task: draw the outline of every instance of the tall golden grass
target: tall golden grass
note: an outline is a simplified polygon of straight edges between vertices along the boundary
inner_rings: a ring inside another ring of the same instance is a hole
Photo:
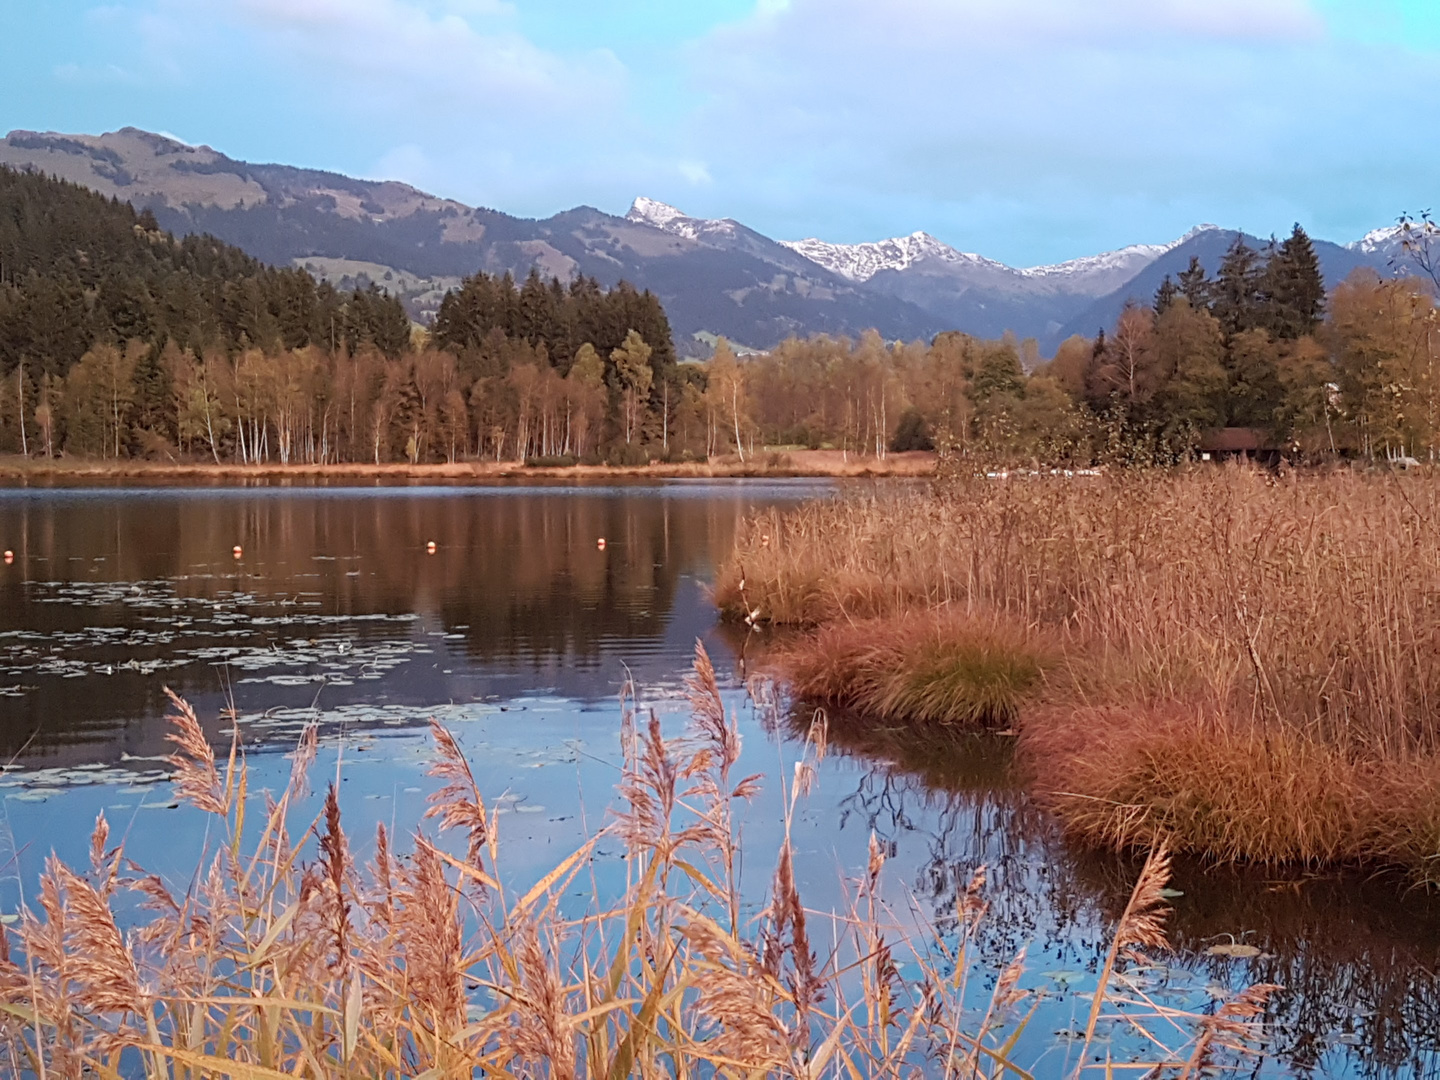
[[[16,1077],[398,1077],[853,1076],[1030,1077],[1012,1058],[1037,999],[1021,987],[1021,957],[1000,973],[981,1020],[967,1010],[973,933],[985,913],[982,870],[957,905],[958,934],[912,941],[880,897],[884,856],[872,839],[869,863],[839,912],[814,912],[801,901],[788,826],[825,750],[823,725],[811,732],[786,797],[786,831],[766,910],[752,922],[741,918],[734,807],[754,793],[757,778],[735,776],[741,741],[703,650],[697,650],[687,735],[667,741],[654,715],[627,706],[622,735],[625,757],[616,819],[519,896],[504,887],[498,827],[453,736],[437,723],[430,816],[459,838],[451,853],[420,831],[403,855],[382,826],[365,862],[352,851],[333,785],[314,820],[296,819],[317,748],[313,729],[299,744],[287,790],[247,824],[248,772],[236,748],[218,761],[190,708],[177,698],[172,719],[177,794],[212,818],[221,840],[182,892],[132,866],[98,819],[87,873],[50,859],[34,909],[8,935],[0,970],[0,1056]],[[1105,1011],[1157,1034],[1143,1041],[1155,1064],[1194,1077],[1225,1052],[1244,1049],[1272,987],[1254,987],[1202,1017],[1174,1013],[1145,998],[1127,957],[1136,947],[1163,948],[1161,892],[1168,867],[1162,852],[1144,870],[1089,1003],[1089,1030],[1067,1071],[1110,1067],[1092,1044]],[[595,897],[579,916],[561,908],[603,838],[624,843],[629,884],[613,902]],[[123,927],[114,910],[137,899],[140,911]]]
[[[1037,791],[1081,837],[1117,846],[1148,845],[1163,835],[1179,848],[1234,859],[1399,863],[1440,882],[1440,486],[1427,477],[1333,473],[1277,477],[1240,467],[1095,478],[1032,477],[999,482],[963,480],[933,490],[821,502],[752,520],[717,583],[716,599],[728,613],[781,624],[836,627],[881,618],[864,632],[903,643],[918,616],[1007,627],[1006,635],[1055,644],[1059,652],[1020,724]],[[832,664],[829,686],[807,683],[806,690],[853,703],[860,685]],[[801,649],[793,666],[803,677],[824,665]]]

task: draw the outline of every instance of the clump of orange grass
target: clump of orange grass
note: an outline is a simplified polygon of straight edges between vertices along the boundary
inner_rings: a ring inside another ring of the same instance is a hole
[[[627,704],[622,734],[625,756],[616,819],[519,896],[502,884],[500,833],[456,741],[437,723],[430,816],[461,838],[453,854],[420,830],[402,855],[382,825],[364,862],[352,850],[333,785],[316,819],[293,821],[317,747],[313,729],[300,741],[287,790],[246,830],[247,772],[234,744],[222,765],[188,705],[174,698],[175,786],[188,803],[213,817],[221,839],[182,892],[132,866],[98,819],[87,872],[49,860],[37,904],[6,937],[0,965],[0,1052],[14,1075],[274,1078],[540,1076],[556,1078],[695,1075],[900,1077],[921,1068],[967,1078],[1029,1075],[1010,1060],[1026,1020],[1019,958],[1001,974],[982,1021],[967,1028],[963,1019],[973,931],[984,912],[983,870],[960,903],[958,937],[915,942],[879,897],[884,858],[873,841],[868,867],[839,913],[819,913],[802,904],[788,828],[826,747],[821,725],[808,737],[786,800],[786,830],[767,908],[754,923],[740,918],[734,806],[754,793],[756,778],[735,776],[741,741],[703,650],[697,649],[688,733],[667,741],[655,717]],[[1158,859],[1146,868],[1095,991],[1081,1068],[1106,1007],[1129,1026],[1153,1021],[1170,1039],[1162,1063],[1194,1073],[1226,1045],[1247,1040],[1264,987],[1206,1017],[1189,1017],[1183,1039],[1174,1014],[1126,991],[1126,955],[1133,944],[1162,945],[1155,914],[1166,866]],[[627,848],[628,886],[613,903],[598,898],[579,916],[562,912],[561,901],[607,836]],[[114,910],[126,897],[141,901],[133,924],[122,929]]]
[[[1039,684],[1046,659],[1027,630],[994,618],[976,617],[942,609],[908,616],[831,623],[783,648],[775,659],[797,697],[835,703],[885,720],[966,727],[1007,726],[1017,717],[1022,700]]]
[[[1163,838],[1178,850],[1231,861],[1247,860],[1278,864],[1390,863],[1411,867],[1420,879],[1440,881],[1440,759],[1429,756],[1400,760],[1360,757],[1291,728],[1182,704],[1119,706],[1050,706],[1036,710],[1023,726],[1020,748],[1038,800],[1060,816],[1070,833],[1093,844],[1119,848],[1148,846]]]
[[[981,628],[1001,621],[1054,645],[1041,706],[1019,716],[1037,790],[1077,836],[1117,846],[1146,846],[1167,835],[1177,846],[1223,859],[1397,865],[1440,883],[1440,486],[1423,477],[1337,472],[1276,477],[1239,467],[1084,478],[960,479],[929,491],[870,494],[763,513],[749,523],[716,583],[715,598],[725,613],[759,623],[836,628],[884,616],[871,630],[897,668],[883,677],[892,686],[923,678],[926,650],[904,648],[910,623],[940,611],[966,611]],[[844,665],[816,661],[797,669],[797,687],[863,703],[868,693],[863,667],[847,682]],[[957,619],[956,641],[971,632]]]

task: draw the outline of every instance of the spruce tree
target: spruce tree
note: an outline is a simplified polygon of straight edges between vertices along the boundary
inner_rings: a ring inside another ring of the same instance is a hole
[[[1180,290],[1168,273],[1164,278],[1161,285],[1155,295],[1153,307],[1157,316],[1163,314],[1173,303],[1180,294]]]
[[[1265,321],[1261,286],[1263,269],[1258,253],[1246,243],[1242,234],[1238,234],[1223,259],[1214,284],[1211,309],[1228,338],[1260,325]]]
[[[1325,285],[1313,243],[1297,222],[1290,236],[1274,250],[1266,269],[1263,287],[1269,304],[1268,327],[1275,337],[1285,340],[1295,340],[1314,331],[1323,317],[1325,302]]]
[[[1213,283],[1208,279],[1207,274],[1198,257],[1192,255],[1188,267],[1178,275],[1178,284],[1179,290],[1195,310],[1208,309],[1211,303]]]

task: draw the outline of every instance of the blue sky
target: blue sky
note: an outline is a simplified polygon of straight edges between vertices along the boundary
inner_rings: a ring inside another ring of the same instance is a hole
[[[486,0],[0,0],[0,127],[94,133],[131,124],[207,144],[238,158],[322,167],[367,177],[403,179],[438,194],[535,217],[583,203],[619,213],[643,193],[703,216],[732,216],[778,238],[812,236],[849,243],[923,229],[958,247],[1024,266],[1141,242],[1165,242],[1204,220],[1268,235],[1298,220],[1316,235],[1343,241],[1440,201],[1440,143],[1430,129],[1440,90],[1440,0]]]

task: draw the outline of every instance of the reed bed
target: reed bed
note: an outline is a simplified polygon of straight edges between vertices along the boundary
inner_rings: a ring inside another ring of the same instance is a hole
[[[451,843],[418,832],[402,855],[381,826],[368,859],[355,856],[332,785],[315,820],[297,819],[317,748],[313,730],[300,740],[288,789],[246,826],[248,773],[236,747],[218,760],[191,709],[177,698],[172,719],[177,794],[213,819],[219,842],[182,890],[133,866],[97,820],[88,872],[49,861],[36,905],[6,937],[0,969],[0,1067],[19,1077],[232,1078],[758,1076],[797,1077],[1030,1077],[1012,1058],[1035,1004],[1019,957],[995,978],[994,992],[976,1020],[971,943],[985,909],[983,868],[958,904],[956,933],[912,938],[880,898],[884,856],[873,840],[869,862],[838,912],[817,912],[802,904],[787,829],[825,751],[824,725],[812,730],[786,796],[787,828],[764,913],[742,921],[736,875],[735,806],[754,795],[756,779],[733,776],[741,744],[701,649],[689,690],[694,719],[685,737],[666,740],[654,715],[627,705],[622,736],[625,760],[615,819],[520,896],[504,888],[497,814],[487,807],[454,738],[437,723],[430,813]],[[1247,1047],[1273,987],[1255,986],[1198,1017],[1166,1009],[1143,994],[1144,950],[1162,950],[1167,858],[1162,851],[1146,864],[1087,1002],[1088,1028],[1063,1068],[1068,1075],[1111,1068],[1110,1053],[1094,1045],[1109,1021],[1140,1033],[1157,1074],[1192,1078]],[[579,916],[562,910],[562,897],[581,880],[601,839],[624,844],[629,884],[613,902],[595,898]],[[138,911],[121,923],[115,909],[138,901]]]
[[[1094,478],[1039,477],[957,481],[933,490],[818,502],[787,513],[764,513],[750,523],[716,586],[716,600],[729,615],[810,628],[866,625],[866,632],[907,652],[897,663],[920,670],[924,658],[903,646],[916,619],[1015,627],[1059,650],[1020,718],[1037,790],[1078,837],[1119,847],[1147,846],[1163,835],[1177,848],[1226,858],[1268,861],[1397,863],[1440,883],[1440,486],[1427,477],[1349,473],[1273,475],[1236,467]],[[854,691],[837,666],[836,700]]]

